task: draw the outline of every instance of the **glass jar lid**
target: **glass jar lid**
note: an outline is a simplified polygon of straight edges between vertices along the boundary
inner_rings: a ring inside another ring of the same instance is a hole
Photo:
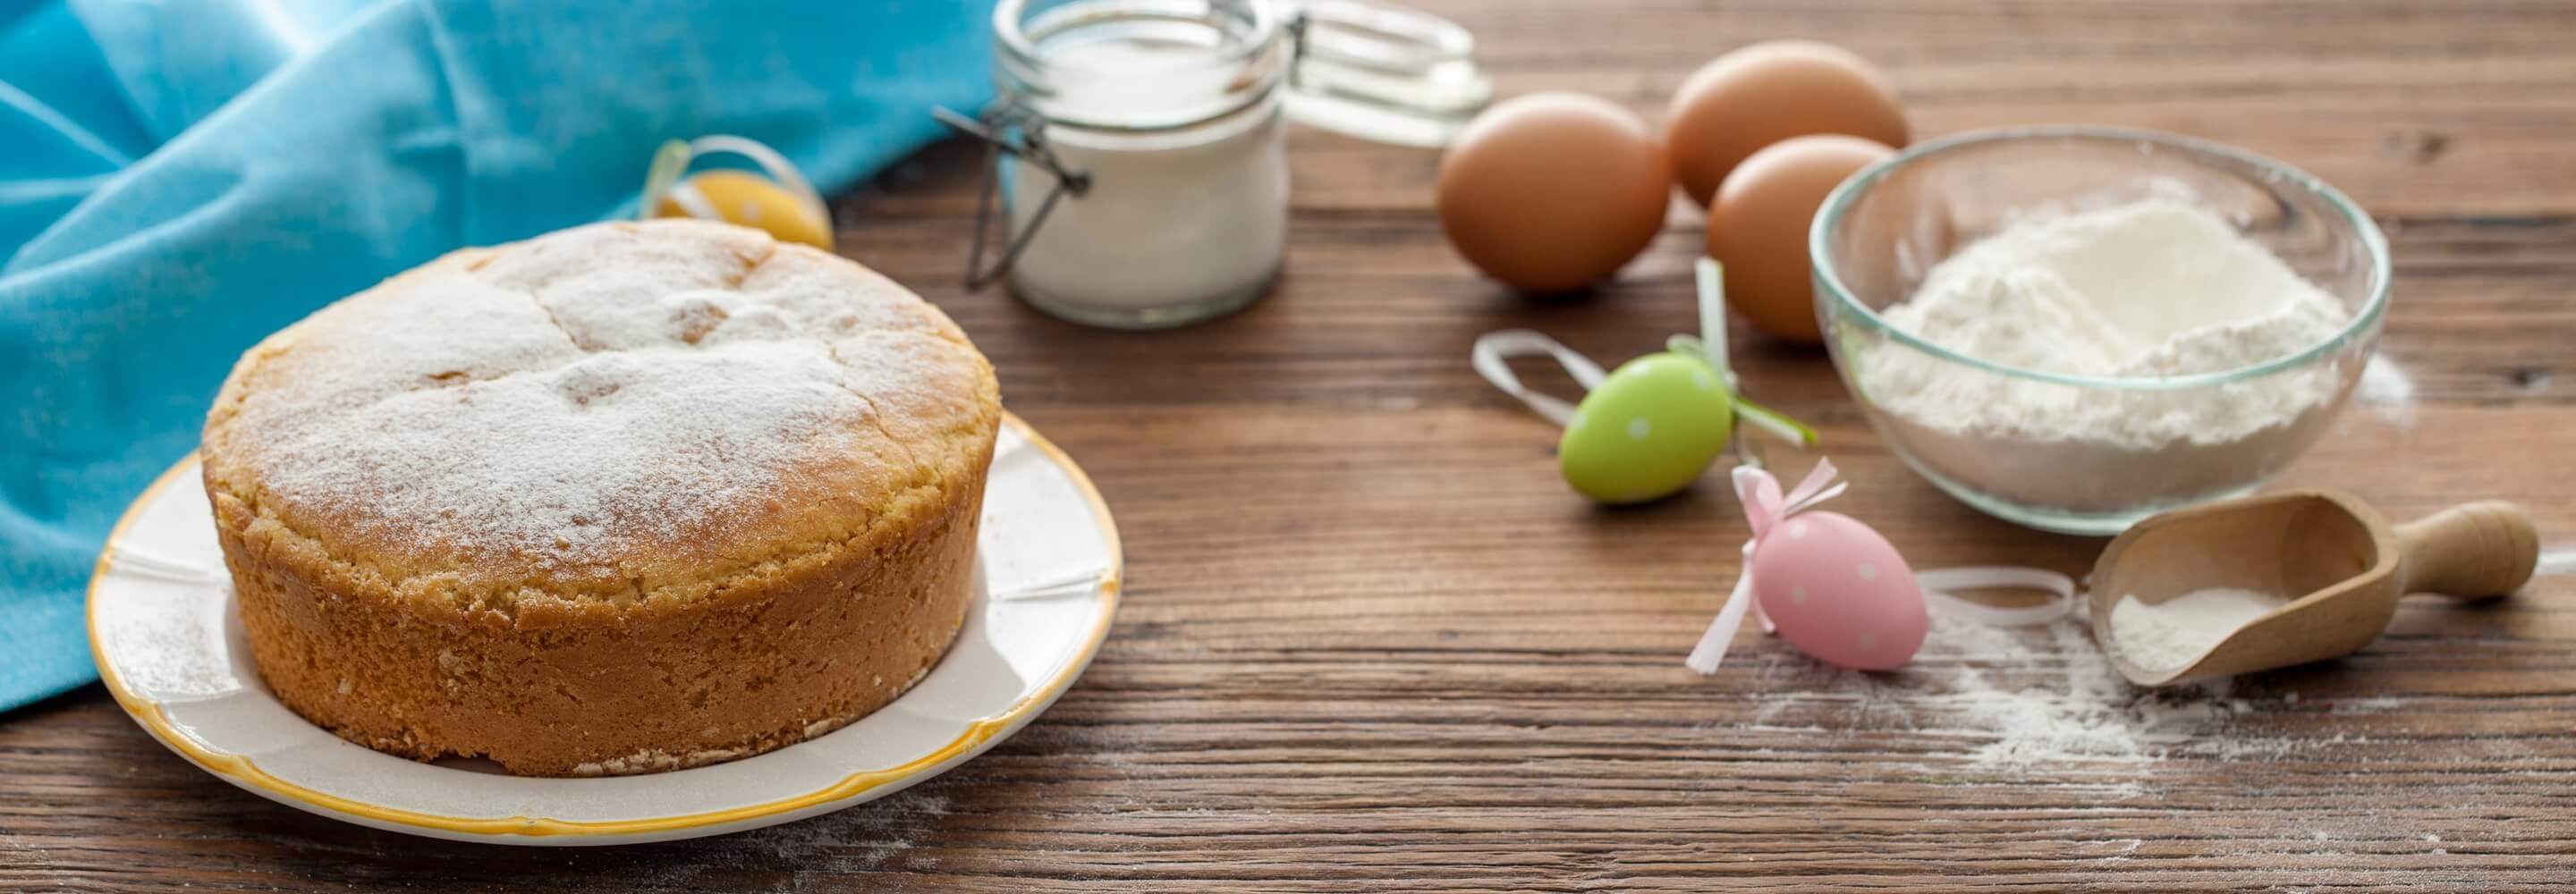
[[[1287,111],[1300,122],[1383,142],[1425,146],[1442,145],[1491,98],[1490,84],[1472,62],[1473,37],[1453,23],[1419,11],[1350,0],[1003,0],[994,11],[1000,103],[1036,120],[1098,130],[1153,131],[1197,126],[1261,105],[1284,85]]]

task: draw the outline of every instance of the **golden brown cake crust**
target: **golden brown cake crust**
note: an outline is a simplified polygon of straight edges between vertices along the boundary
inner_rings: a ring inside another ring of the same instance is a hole
[[[458,252],[325,309],[252,349],[227,381],[205,429],[205,481],[257,664],[270,689],[297,712],[357,742],[409,757],[488,756],[518,774],[640,773],[744,756],[826,731],[890,702],[936,662],[958,630],[970,594],[977,520],[1000,407],[990,368],[945,315],[888,281],[844,259],[723,224],[597,224],[511,245]]]

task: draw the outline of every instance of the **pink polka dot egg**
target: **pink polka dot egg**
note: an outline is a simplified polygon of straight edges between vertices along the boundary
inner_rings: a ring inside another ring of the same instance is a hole
[[[1838,513],[1810,510],[1781,521],[1756,545],[1750,564],[1757,604],[1787,642],[1820,661],[1861,670],[1887,670],[1903,665],[1918,651],[1927,633],[1928,615],[1923,595],[1912,570],[1889,542],[1868,525]]]

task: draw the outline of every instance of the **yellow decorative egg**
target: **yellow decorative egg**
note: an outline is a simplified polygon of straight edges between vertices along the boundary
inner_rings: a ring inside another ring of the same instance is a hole
[[[772,180],[745,171],[721,169],[700,172],[681,180],[661,196],[652,211],[657,217],[690,217],[725,221],[763,230],[778,239],[830,250],[834,244],[829,221],[818,216],[794,193]]]

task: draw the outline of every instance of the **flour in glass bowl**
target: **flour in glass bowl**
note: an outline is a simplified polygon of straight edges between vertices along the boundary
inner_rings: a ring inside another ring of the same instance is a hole
[[[2150,379],[2236,370],[2299,354],[2337,336],[2352,320],[2347,307],[2214,214],[2179,199],[2154,198],[2114,207],[2022,222],[1965,248],[1933,267],[1912,297],[1881,312],[1886,323],[1932,344],[1999,366],[2088,377]],[[2018,502],[2081,511],[2113,511],[2180,494],[2245,485],[2282,466],[2313,438],[2344,390],[2346,371],[2326,362],[2248,380],[2193,388],[2125,390],[2081,387],[1993,373],[1890,342],[1864,351],[1855,365],[1856,383],[1911,451],[1964,484]]]

